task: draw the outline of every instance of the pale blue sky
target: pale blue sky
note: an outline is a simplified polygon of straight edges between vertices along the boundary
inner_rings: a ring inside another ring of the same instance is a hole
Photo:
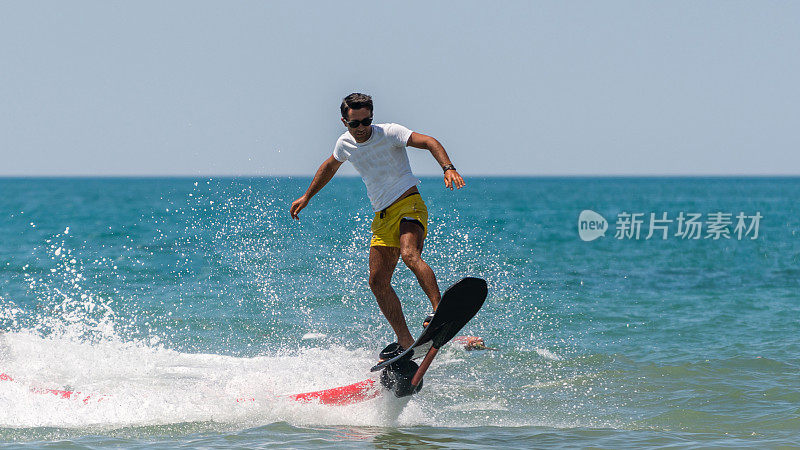
[[[763,1],[575,2],[491,1],[424,2],[106,1],[4,1],[0,11],[0,175],[312,175],[343,129],[338,120],[338,103],[348,92],[359,91],[374,95],[376,122],[397,122],[441,140],[463,175],[589,175],[800,174],[800,3]],[[420,175],[441,173],[431,155],[411,148],[413,170]],[[356,173],[347,163],[342,172]]]

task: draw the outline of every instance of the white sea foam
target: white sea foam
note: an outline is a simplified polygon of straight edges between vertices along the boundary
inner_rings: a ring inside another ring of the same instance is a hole
[[[557,360],[562,360],[563,358],[557,354],[547,349],[543,348],[534,348],[535,352],[542,357],[546,359],[559,361]]]
[[[309,340],[324,339],[328,337],[327,335],[323,333],[314,332],[305,333],[302,337],[303,340]]]
[[[183,353],[161,347],[110,339],[95,343],[82,342],[62,336],[44,339],[34,332],[21,331],[0,334],[0,372],[13,377],[14,381],[0,381],[0,427],[54,427],[81,428],[89,426],[108,428],[210,421],[254,426],[282,421],[298,425],[394,426],[419,423],[423,416],[420,409],[406,404],[410,399],[396,399],[389,395],[346,407],[301,403],[288,399],[287,395],[345,385],[364,380],[374,357],[370,351],[341,348],[316,348],[300,350],[294,353],[243,358],[220,355]],[[55,395],[32,392],[32,388],[80,391],[83,395],[76,399],[63,399]]]

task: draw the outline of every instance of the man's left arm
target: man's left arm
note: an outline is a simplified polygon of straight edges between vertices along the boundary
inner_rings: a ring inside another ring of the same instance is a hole
[[[452,190],[455,187],[459,189],[465,186],[464,180],[454,167],[441,143],[433,137],[418,133],[413,131],[407,142],[407,146],[429,150],[436,160],[444,170],[444,182],[446,187]]]

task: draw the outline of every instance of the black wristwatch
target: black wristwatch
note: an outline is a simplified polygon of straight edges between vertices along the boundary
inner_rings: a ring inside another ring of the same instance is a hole
[[[456,170],[453,164],[449,164],[442,167],[442,168],[445,173],[449,170]]]

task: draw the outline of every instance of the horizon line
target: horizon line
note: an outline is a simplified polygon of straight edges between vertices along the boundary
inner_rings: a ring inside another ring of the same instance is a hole
[[[0,179],[121,179],[208,178],[228,179],[245,178],[296,178],[300,179],[313,178],[314,175],[304,174],[99,174],[46,174],[24,175],[0,174]],[[467,174],[468,177],[481,178],[800,178],[800,173],[794,174],[639,174],[622,173],[618,174]],[[341,174],[335,178],[362,178],[357,174]],[[441,175],[415,175],[419,178],[440,178]]]

